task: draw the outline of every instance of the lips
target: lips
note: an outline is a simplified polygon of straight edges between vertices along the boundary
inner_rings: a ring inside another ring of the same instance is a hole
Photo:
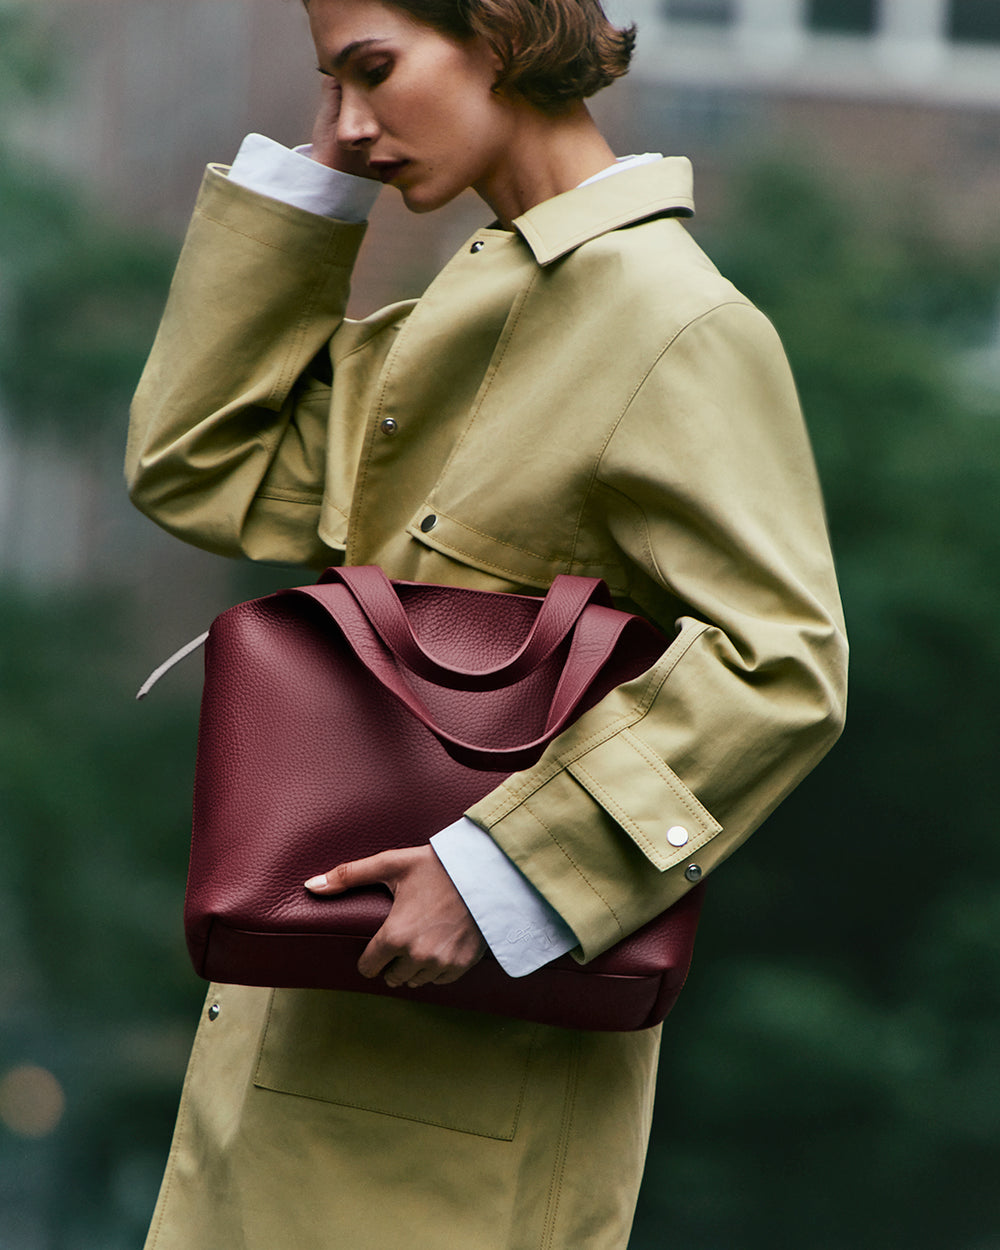
[[[380,181],[384,184],[390,183],[398,174],[409,161],[404,160],[385,162],[378,161],[369,163],[371,167]]]

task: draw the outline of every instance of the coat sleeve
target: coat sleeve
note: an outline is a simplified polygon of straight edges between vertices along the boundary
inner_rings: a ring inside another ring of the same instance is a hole
[[[585,959],[595,956],[669,906],[733,851],[813,767],[841,733],[845,708],[846,642],[819,488],[791,377],[778,338],[762,313],[736,299],[693,320],[665,347],[637,388],[610,436],[595,478],[593,496],[630,572],[630,598],[675,638],[655,668],[616,690],[557,739],[535,767],[515,775],[469,811],[575,930]]]
[[[133,402],[126,461],[126,478],[134,504],[172,534],[217,553],[321,567],[334,561],[317,533],[324,483],[330,385],[312,362],[329,358],[328,343],[345,316],[351,270],[366,227],[328,220],[258,194],[229,181],[220,167],[209,167],[183,247],[162,321]]]

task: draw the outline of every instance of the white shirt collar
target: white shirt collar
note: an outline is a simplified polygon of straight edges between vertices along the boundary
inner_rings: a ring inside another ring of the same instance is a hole
[[[655,162],[662,159],[662,155],[658,153],[646,153],[641,154],[618,157],[615,163],[580,183],[578,187],[583,187],[600,180],[630,168]]]

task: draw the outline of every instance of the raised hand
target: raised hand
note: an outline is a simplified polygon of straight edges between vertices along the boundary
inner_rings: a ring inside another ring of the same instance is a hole
[[[319,163],[355,175],[377,180],[378,176],[368,165],[364,146],[345,144],[340,133],[340,119],[342,100],[342,90],[340,82],[331,76],[323,78],[320,102],[313,128],[311,157]]]

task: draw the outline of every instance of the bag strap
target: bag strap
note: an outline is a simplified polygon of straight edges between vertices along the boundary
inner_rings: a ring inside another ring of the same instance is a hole
[[[303,595],[316,601],[337,625],[354,654],[383,687],[395,695],[459,762],[480,769],[513,771],[533,764],[547,743],[569,724],[581,701],[627,633],[635,636],[630,644],[654,656],[664,643],[655,629],[640,618],[596,604],[580,616],[559,683],[555,690],[543,733],[528,742],[507,746],[469,742],[455,737],[440,726],[406,680],[392,654],[343,582],[290,589],[277,593]]]
[[[605,584],[601,579],[557,575],[543,600],[539,601],[538,614],[524,643],[511,657],[496,666],[473,670],[444,664],[431,655],[414,633],[398,595],[391,582],[379,565],[339,567],[328,569],[320,580],[321,585],[340,581],[348,589],[374,630],[399,661],[420,677],[450,689],[488,690],[510,685],[531,673],[561,645],[589,603],[612,608],[612,600]]]

